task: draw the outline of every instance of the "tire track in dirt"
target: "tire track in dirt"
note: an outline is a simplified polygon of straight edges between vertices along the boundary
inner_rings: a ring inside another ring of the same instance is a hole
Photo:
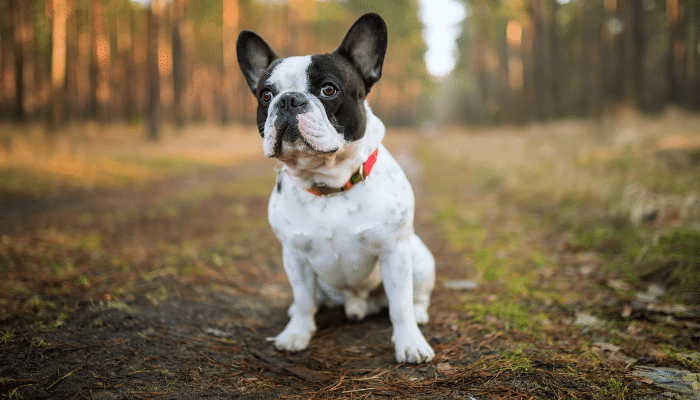
[[[246,160],[229,167],[214,166],[194,167],[192,171],[144,183],[137,182],[115,187],[98,187],[90,189],[82,188],[57,188],[46,195],[34,195],[26,193],[8,192],[0,192],[0,235],[45,229],[52,226],[74,221],[79,215],[123,208],[138,207],[156,203],[161,200],[185,192],[210,192],[218,186],[237,181],[268,176],[274,165],[271,160],[257,159]]]

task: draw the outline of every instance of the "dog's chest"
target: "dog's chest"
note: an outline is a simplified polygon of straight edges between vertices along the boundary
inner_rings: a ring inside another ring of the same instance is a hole
[[[385,149],[369,178],[342,195],[331,197],[317,197],[295,186],[291,178],[282,173],[270,200],[269,217],[272,228],[290,256],[312,267],[325,282],[337,287],[358,285],[372,270],[381,251],[393,245],[399,240],[412,232],[413,195],[404,174]]]

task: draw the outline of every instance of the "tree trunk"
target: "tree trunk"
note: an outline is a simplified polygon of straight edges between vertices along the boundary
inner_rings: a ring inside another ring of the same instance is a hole
[[[556,118],[563,117],[563,108],[561,84],[560,84],[563,73],[563,67],[560,61],[559,34],[557,16],[559,9],[559,4],[557,0],[548,0],[549,4],[549,10],[547,19],[548,35],[549,62],[548,65],[549,95],[551,99],[551,116]]]
[[[678,102],[682,100],[683,62],[684,57],[683,50],[683,42],[680,27],[680,22],[682,19],[682,11],[680,7],[679,0],[666,0],[666,15],[668,23],[668,54],[667,56],[668,98],[670,102]]]
[[[497,38],[498,42],[499,74],[497,82],[499,95],[498,100],[499,105],[497,113],[498,122],[503,122],[507,119],[511,119],[514,115],[512,108],[513,100],[512,102],[513,94],[509,87],[509,54],[507,33],[508,25],[508,18],[502,18],[499,22]]]
[[[147,53],[149,89],[148,100],[148,129],[147,138],[152,141],[158,141],[160,138],[162,110],[161,111],[160,90],[160,81],[158,47],[159,20],[162,13],[162,7],[161,0],[152,0],[148,13]]]
[[[570,49],[572,61],[568,66],[568,71],[567,71],[569,83],[567,89],[567,110],[568,114],[580,117],[585,115],[586,101],[585,71],[584,64],[586,61],[584,35],[585,30],[587,26],[584,4],[580,2],[573,5],[573,9],[575,25],[575,29],[572,37]]]
[[[105,108],[109,101],[111,95],[109,78],[110,50],[109,41],[105,34],[102,0],[92,0],[92,60],[90,70],[91,94],[90,103],[90,117],[102,121],[105,119]]]
[[[609,97],[616,101],[621,101],[624,96],[624,48],[622,31],[623,27],[620,17],[622,7],[620,4],[621,0],[605,0],[605,17],[606,21],[605,38],[605,47],[607,63],[606,73],[604,78]]]
[[[695,110],[700,109],[700,0],[686,0],[686,19],[686,82],[685,103],[688,108]]]
[[[112,85],[115,95],[116,100],[111,112],[121,120],[128,120],[131,116],[130,107],[129,103],[134,101],[130,96],[133,83],[132,71],[130,71],[129,64],[133,62],[131,59],[132,37],[131,26],[130,22],[131,16],[131,11],[127,4],[121,6],[115,22],[112,29],[117,42],[116,53],[112,58],[113,70],[111,76],[113,80]]]
[[[508,88],[510,95],[511,104],[509,107],[511,117],[511,121],[520,124],[527,122],[527,116],[525,111],[523,87],[524,83],[523,47],[523,36],[524,30],[522,24],[516,19],[509,21],[506,33],[508,38],[508,50],[507,48],[508,58],[507,60],[508,66],[507,70],[508,74]]]
[[[76,9],[76,17],[79,22],[76,27],[78,38],[76,43],[77,47],[77,61],[73,68],[75,68],[76,97],[81,119],[88,119],[92,117],[91,110],[93,95],[91,73],[93,64],[92,59],[92,28],[91,17],[92,13],[89,5],[91,0],[80,0],[81,7]]]
[[[551,66],[549,60],[547,45],[546,18],[546,11],[542,0],[531,0],[529,6],[532,34],[532,38],[533,74],[534,72],[532,89],[534,93],[534,101],[532,105],[532,114],[539,120],[547,120],[551,115],[552,103],[550,93],[550,88]]]
[[[64,115],[65,76],[66,68],[66,35],[68,8],[65,0],[53,0],[52,50],[51,73],[51,111],[49,115],[49,126],[51,131],[55,130],[59,124],[63,123]]]
[[[11,116],[8,98],[8,86],[6,82],[7,66],[7,60],[9,56],[6,43],[8,36],[11,36],[13,23],[11,21],[12,13],[9,2],[0,5],[0,27],[0,115],[6,115]]]
[[[126,119],[129,120],[136,118],[139,114],[137,87],[139,80],[137,76],[139,71],[136,65],[135,54],[135,50],[138,46],[133,27],[136,17],[130,7],[128,12],[121,16],[120,22],[122,29],[121,34],[124,38],[124,46],[121,57],[124,63],[125,73],[124,114]]]
[[[223,86],[221,96],[221,120],[225,123],[231,120],[234,116],[240,118],[242,115],[239,107],[232,107],[237,90],[240,86],[236,85],[239,74],[235,46],[239,29],[240,11],[238,0],[223,0],[223,40],[222,48],[223,46],[222,70]]]
[[[27,6],[23,0],[10,0],[10,8],[12,16],[13,41],[14,65],[14,87],[15,91],[13,99],[13,103],[11,109],[12,118],[17,121],[23,121],[25,117],[24,109],[23,105],[24,101],[24,42],[23,33],[26,17]]]
[[[589,55],[589,69],[588,80],[590,88],[587,98],[588,107],[588,115],[601,119],[605,106],[604,75],[603,77],[605,66],[603,60],[603,40],[601,34],[604,27],[604,8],[601,0],[596,1],[592,0],[585,3],[588,7],[585,13],[588,18],[588,27],[585,34],[588,41]]]
[[[75,11],[71,13],[67,22],[67,29],[66,70],[65,93],[66,117],[68,120],[76,118],[76,113],[79,108],[78,101],[79,96],[78,79],[79,74],[77,70],[79,67],[79,50],[78,45],[79,41],[78,30],[79,23],[77,17],[78,13]]]
[[[641,91],[644,54],[643,33],[641,29],[643,15],[643,11],[641,1],[633,0],[618,0],[618,10],[622,20],[624,36],[624,50],[622,53],[624,65],[623,84],[623,95],[625,100],[636,103],[638,96]]]
[[[91,0],[90,12],[91,38],[91,56],[88,74],[89,76],[89,90],[90,94],[89,96],[88,115],[90,119],[96,119],[98,114],[98,98],[97,94],[98,80],[98,64],[96,59],[97,55],[95,43],[97,39],[96,28],[97,21],[96,12],[96,4],[101,0]]]
[[[478,93],[475,97],[479,104],[477,104],[478,115],[475,115],[479,123],[485,122],[487,113],[486,108],[488,97],[488,79],[486,71],[485,62],[487,47],[487,32],[488,28],[487,24],[488,4],[486,0],[478,0],[476,4],[475,15],[477,20],[475,37],[474,54],[472,58],[474,62],[474,76],[477,81]]]
[[[171,38],[173,66],[172,74],[173,84],[173,108],[175,115],[175,123],[178,128],[184,126],[185,122],[184,113],[182,107],[182,97],[186,83],[184,67],[184,53],[182,32],[183,26],[183,22],[186,17],[186,7],[185,0],[176,0],[173,4],[173,18],[171,30]]]

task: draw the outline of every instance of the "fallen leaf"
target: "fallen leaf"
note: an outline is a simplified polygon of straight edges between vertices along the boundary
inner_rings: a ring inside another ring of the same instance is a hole
[[[285,370],[300,378],[312,382],[316,382],[327,381],[333,378],[326,372],[322,371],[316,371],[300,365],[295,366],[290,366],[284,367]]]
[[[451,373],[455,370],[454,366],[447,362],[437,363],[437,369],[439,373],[447,374]]]

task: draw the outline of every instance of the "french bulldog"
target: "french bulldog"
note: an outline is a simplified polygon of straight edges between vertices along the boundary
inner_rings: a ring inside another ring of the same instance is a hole
[[[288,310],[290,320],[282,332],[271,340],[279,350],[298,351],[306,349],[316,329],[314,316],[321,305],[342,305],[349,320],[359,320],[388,306],[393,330],[392,338],[397,363],[420,363],[432,361],[434,353],[417,325],[429,322],[428,309],[435,280],[435,265],[433,255],[414,232],[414,195],[405,174],[381,142],[385,133],[385,126],[372,112],[367,101],[367,95],[380,78],[387,45],[387,26],[379,15],[371,13],[362,16],[353,24],[337,49],[329,54],[323,54],[280,58],[260,36],[246,29],[239,34],[236,47],[238,62],[248,85],[257,99],[257,122],[265,155],[279,160],[276,183],[269,202],[268,214],[271,227],[282,245],[284,268],[292,287],[293,303]]]

